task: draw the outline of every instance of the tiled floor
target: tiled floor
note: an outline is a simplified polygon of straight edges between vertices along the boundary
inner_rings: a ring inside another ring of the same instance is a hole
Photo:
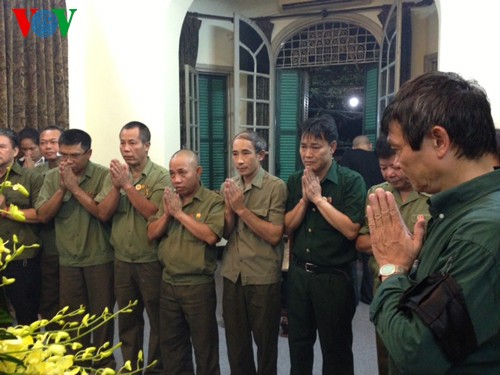
[[[356,375],[371,375],[376,374],[377,363],[376,359],[375,336],[373,324],[369,320],[369,308],[367,304],[360,303],[357,308],[353,323],[353,335],[354,333],[353,345],[355,372]],[[217,316],[219,323],[219,339],[221,375],[230,375],[226,351],[225,333],[222,322],[221,309],[221,280],[219,276],[216,278],[218,297],[218,307]],[[278,345],[279,350],[278,359],[278,375],[288,375],[290,370],[288,346],[288,342],[287,338],[280,337]],[[319,343],[316,341],[315,350],[315,360],[313,374],[321,374],[322,362],[322,358]],[[118,363],[121,363],[121,357],[120,353],[114,353]],[[146,353],[145,358],[148,358]]]

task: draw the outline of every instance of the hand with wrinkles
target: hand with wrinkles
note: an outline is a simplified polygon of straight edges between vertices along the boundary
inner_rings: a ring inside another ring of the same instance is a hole
[[[74,192],[77,187],[78,189],[79,183],[79,179],[74,173],[71,168],[65,162],[61,162],[59,167],[60,173],[60,184],[62,189],[64,190],[68,190],[72,192]]]
[[[180,212],[181,214],[182,210],[182,204],[181,199],[178,193],[174,192],[172,189],[168,188],[167,187],[164,191],[163,200],[164,205],[166,209],[165,208],[165,212],[167,212],[172,216],[177,217]]]
[[[230,179],[226,179],[224,193],[226,204],[229,207],[236,213],[237,213],[244,208],[244,196],[242,191],[237,185],[234,180]]]
[[[420,214],[414,228],[413,236],[406,226],[402,218],[392,193],[387,192],[380,188],[377,188],[374,193],[369,195],[369,204],[367,207],[367,215],[370,232],[372,250],[376,260],[379,265],[383,265],[389,263],[401,266],[408,271],[417,257],[422,246],[425,232],[425,218]]]
[[[312,169],[306,168],[302,177],[302,181],[303,193],[308,201],[315,203],[320,199],[322,199],[321,191],[321,187],[319,179],[315,174]]]
[[[114,187],[118,189],[122,188],[125,189],[131,187],[132,183],[129,171],[128,164],[121,164],[118,160],[114,159],[110,163],[110,174],[112,182]]]

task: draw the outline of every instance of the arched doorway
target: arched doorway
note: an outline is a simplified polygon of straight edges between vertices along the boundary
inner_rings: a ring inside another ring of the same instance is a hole
[[[357,16],[355,21],[351,19],[344,20],[328,19],[317,20],[301,27],[283,38],[276,51],[277,89],[277,145],[279,149],[276,164],[276,171],[279,176],[286,180],[289,174],[299,167],[296,130],[300,122],[307,118],[323,114],[328,114],[335,118],[339,131],[339,155],[345,147],[350,147],[353,137],[363,133],[375,137],[376,132],[377,92],[377,75],[380,49],[381,29],[369,20],[364,20],[373,30],[377,30],[377,36],[362,24],[363,19]]]

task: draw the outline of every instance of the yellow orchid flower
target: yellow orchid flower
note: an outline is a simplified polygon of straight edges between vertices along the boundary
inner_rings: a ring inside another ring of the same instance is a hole
[[[13,220],[23,222],[26,220],[24,213],[15,205],[14,204],[10,204],[9,209],[8,211],[3,211],[6,215],[11,217]]]
[[[18,183],[16,183],[16,184],[12,186],[12,190],[19,191],[23,196],[28,197],[30,195],[27,189],[22,185]]]

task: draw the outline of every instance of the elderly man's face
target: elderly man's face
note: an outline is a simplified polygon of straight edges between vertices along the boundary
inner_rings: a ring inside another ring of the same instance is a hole
[[[430,137],[425,137],[419,150],[413,150],[404,138],[400,124],[396,122],[392,122],[389,127],[388,142],[395,151],[396,155],[393,163],[394,167],[401,169],[405,176],[409,179],[414,190],[431,194],[437,193],[441,190],[438,170],[440,165],[433,146],[433,141]]]
[[[197,166],[192,157],[186,154],[180,153],[172,158],[169,165],[169,170],[172,184],[178,194],[182,197],[191,196],[196,192],[200,185],[201,167]]]

